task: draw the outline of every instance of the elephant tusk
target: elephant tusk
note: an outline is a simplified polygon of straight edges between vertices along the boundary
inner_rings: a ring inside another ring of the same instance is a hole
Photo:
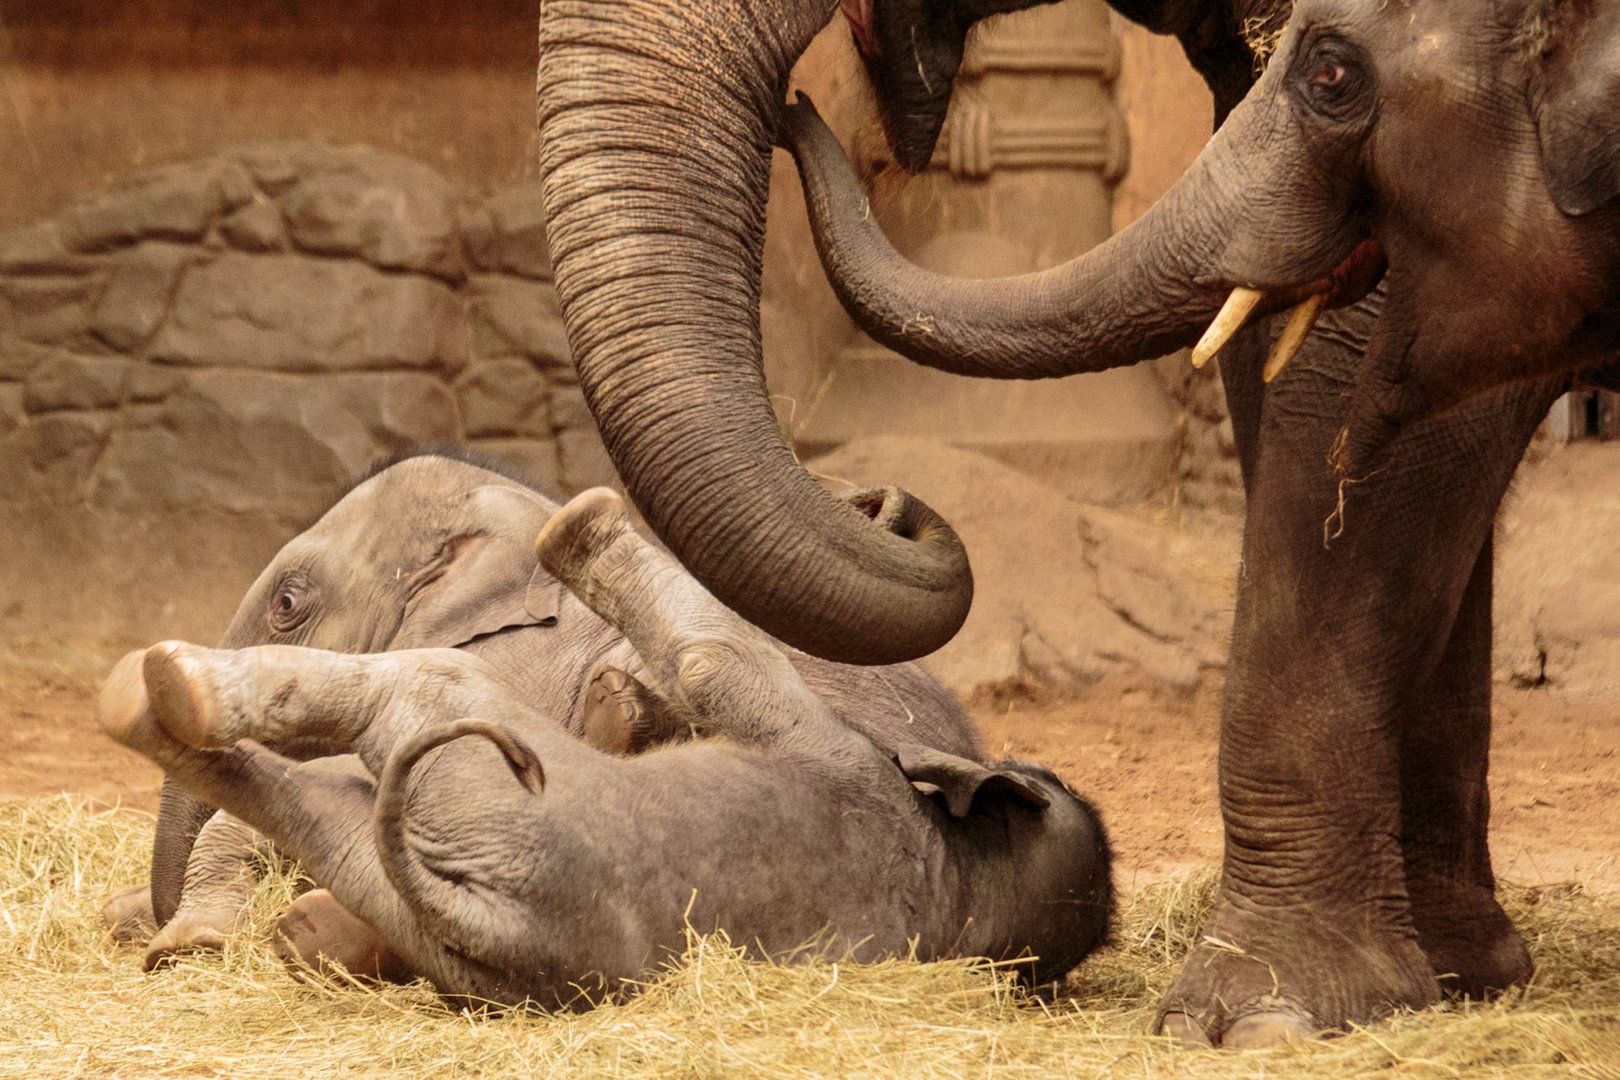
[[[1241,286],[1234,289],[1213,321],[1191,353],[1191,362],[1195,368],[1201,368],[1235,335],[1264,296],[1262,291]]]
[[[1328,298],[1326,293],[1309,297],[1291,310],[1283,330],[1270,351],[1263,372],[1263,381],[1269,383],[1292,362],[1318,318]]]

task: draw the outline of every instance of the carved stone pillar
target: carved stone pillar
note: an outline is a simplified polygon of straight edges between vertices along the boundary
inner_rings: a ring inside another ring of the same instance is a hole
[[[982,25],[970,44],[952,108],[929,171],[896,186],[880,145],[865,166],[877,178],[873,207],[899,250],[928,268],[961,277],[1003,276],[1051,266],[1084,251],[1110,235],[1113,186],[1125,172],[1129,156],[1125,126],[1108,89],[1118,70],[1119,53],[1102,0],[1068,0]],[[1138,500],[1170,479],[1174,446],[1172,410],[1161,386],[1148,369],[1129,369],[1038,383],[968,380],[923,369],[858,335],[835,357],[793,428],[794,438],[809,457],[864,434],[909,435],[937,439],[1002,460],[1080,499],[1109,502]]]

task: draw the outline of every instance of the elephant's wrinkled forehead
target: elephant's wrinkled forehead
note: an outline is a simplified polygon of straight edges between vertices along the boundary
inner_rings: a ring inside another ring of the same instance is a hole
[[[484,485],[513,483],[485,469],[445,458],[417,457],[393,465],[357,485],[327,512],[306,535],[314,539],[341,537],[374,553],[382,550],[397,551],[440,541],[447,522],[459,513],[473,492]]]

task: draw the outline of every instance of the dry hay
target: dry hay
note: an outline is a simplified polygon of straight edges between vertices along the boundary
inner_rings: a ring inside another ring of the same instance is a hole
[[[721,938],[702,939],[634,999],[579,1015],[479,1017],[446,1009],[424,985],[383,990],[295,982],[257,943],[294,883],[275,874],[261,891],[252,929],[220,956],[198,957],[148,977],[138,971],[138,950],[114,945],[101,932],[98,909],[109,889],[143,877],[152,818],[64,798],[0,804],[0,1076],[227,1076],[231,1077],[428,1076],[965,1076],[1346,1077],[1397,1072],[1403,1077],[1620,1076],[1620,905],[1570,886],[1507,890],[1507,900],[1541,967],[1535,985],[1494,1004],[1451,1003],[1330,1040],[1248,1053],[1186,1052],[1144,1034],[1155,1003],[1193,939],[1213,893],[1208,873],[1177,878],[1140,890],[1127,901],[1115,945],[1083,966],[1057,1001],[1043,1005],[1021,993],[995,967],[980,962],[774,965],[747,962]]]

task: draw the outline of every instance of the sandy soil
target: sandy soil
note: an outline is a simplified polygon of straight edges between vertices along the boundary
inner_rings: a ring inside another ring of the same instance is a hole
[[[1215,790],[1219,693],[1211,687],[1192,699],[1176,699],[1125,684],[1102,683],[1081,697],[1056,699],[1025,693],[983,695],[974,711],[992,751],[1045,761],[1098,806],[1107,819],[1119,861],[1119,884],[1127,889],[1176,871],[1216,862],[1220,852],[1220,827]],[[1549,689],[1499,689],[1493,767],[1495,861],[1503,877],[1528,884],[1576,879],[1608,892],[1620,889],[1620,704],[1593,705]],[[94,722],[97,681],[89,676],[47,671],[37,665],[0,667],[0,796],[36,796],[67,790],[156,812],[161,775],[154,766],[102,736]]]

